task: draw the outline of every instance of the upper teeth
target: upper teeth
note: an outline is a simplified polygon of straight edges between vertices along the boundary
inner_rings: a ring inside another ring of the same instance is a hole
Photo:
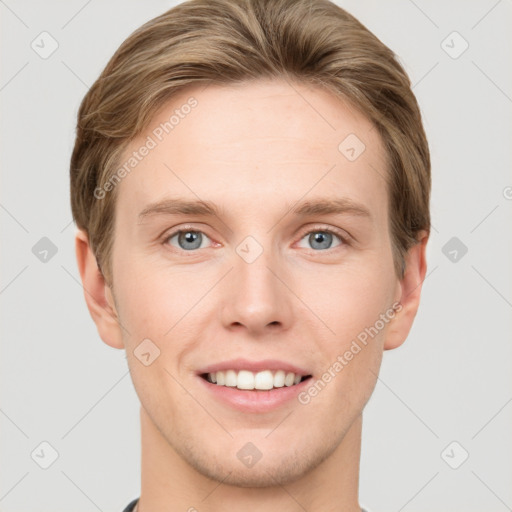
[[[273,372],[269,370],[261,371],[256,373],[245,370],[235,371],[237,370],[227,370],[208,373],[208,380],[214,384],[235,387],[239,389],[250,390],[256,389],[263,390],[268,390],[276,387],[291,386],[300,382],[302,376],[291,372],[287,372],[280,370]]]

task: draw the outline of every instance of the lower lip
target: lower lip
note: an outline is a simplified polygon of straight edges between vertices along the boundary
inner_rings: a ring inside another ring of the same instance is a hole
[[[270,390],[241,390],[235,387],[230,387],[211,383],[200,376],[197,377],[211,394],[217,399],[242,412],[263,413],[277,409],[293,399],[307,386],[310,384],[311,376],[298,384],[290,386],[284,386],[280,388],[274,388]]]

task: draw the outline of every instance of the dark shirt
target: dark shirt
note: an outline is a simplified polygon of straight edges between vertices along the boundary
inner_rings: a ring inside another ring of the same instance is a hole
[[[138,501],[139,498],[135,499],[125,508],[123,512],[132,512],[135,506]],[[366,512],[365,509],[362,509],[362,512]]]
[[[138,497],[137,499],[135,499],[131,502],[129,504],[123,511],[124,512],[132,512],[135,506],[139,499]]]

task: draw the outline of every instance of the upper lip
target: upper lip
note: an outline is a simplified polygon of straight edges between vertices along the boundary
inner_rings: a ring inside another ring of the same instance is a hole
[[[254,372],[258,372],[266,370],[283,370],[287,372],[292,372],[298,375],[305,376],[310,375],[310,372],[296,365],[291,364],[287,362],[275,359],[268,359],[256,361],[252,361],[242,358],[237,358],[209,365],[199,370],[197,374],[212,373],[232,369],[237,371],[242,370],[246,370]]]

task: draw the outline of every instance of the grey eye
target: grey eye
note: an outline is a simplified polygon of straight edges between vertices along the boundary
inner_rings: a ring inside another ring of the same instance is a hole
[[[315,230],[306,234],[301,241],[307,238],[307,241],[311,248],[318,250],[323,250],[330,249],[336,246],[332,246],[333,240],[337,238],[337,239],[341,241],[341,237],[336,234],[331,232],[327,230]],[[341,243],[336,244],[341,246]]]
[[[183,230],[171,235],[168,239],[169,243],[175,238],[177,238],[178,244],[178,248],[187,251],[193,250],[201,248],[204,238],[208,238],[200,231],[187,230]]]

